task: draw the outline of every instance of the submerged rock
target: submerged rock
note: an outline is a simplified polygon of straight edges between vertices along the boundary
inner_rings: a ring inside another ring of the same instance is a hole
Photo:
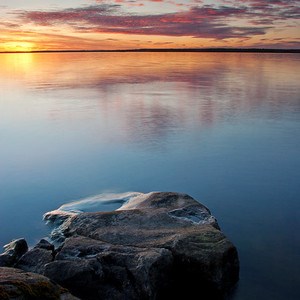
[[[47,278],[41,275],[22,271],[14,268],[0,267],[0,300],[14,300],[18,299],[43,300],[79,300],[79,299],[70,294],[67,290],[63,288],[51,281]]]
[[[70,290],[75,295],[83,299],[143,299],[192,298],[195,294],[204,299],[221,299],[235,284],[238,280],[239,272],[239,263],[237,251],[235,247],[220,230],[216,220],[207,208],[191,197],[185,194],[162,192],[145,194],[137,194],[116,211],[106,212],[67,213],[63,211],[56,210],[45,215],[46,220],[58,224],[54,236],[61,245],[54,252],[52,247],[44,242],[27,252],[19,261],[17,266],[28,271],[33,271],[44,275]]]

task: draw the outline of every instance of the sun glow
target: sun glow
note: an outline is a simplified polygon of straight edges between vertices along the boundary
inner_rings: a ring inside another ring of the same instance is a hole
[[[15,41],[17,42],[9,42],[5,43],[3,48],[4,48],[5,51],[14,52],[28,52],[32,51],[35,47],[35,44],[31,42]]]
[[[34,61],[34,55],[31,53],[17,53],[13,55],[6,54],[8,55],[1,55],[1,64],[0,77],[2,73],[3,74],[14,74],[14,76],[20,76],[21,79],[25,73],[27,77],[33,67]]]

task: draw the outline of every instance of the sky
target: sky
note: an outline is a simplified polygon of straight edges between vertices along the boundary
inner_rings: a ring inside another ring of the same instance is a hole
[[[102,0],[2,0],[0,4],[0,51],[66,50],[105,50],[151,48],[197,48],[220,47],[300,49],[300,0],[187,0],[183,1],[171,0],[114,0],[110,1]]]

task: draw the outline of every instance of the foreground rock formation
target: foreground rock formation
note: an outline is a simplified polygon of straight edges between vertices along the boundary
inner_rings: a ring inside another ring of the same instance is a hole
[[[15,299],[20,300],[26,299],[35,300],[74,300],[78,299],[70,294],[67,290],[54,283],[44,276],[32,273],[25,272],[19,269],[11,268],[0,267],[0,299],[3,300]]]
[[[61,244],[55,251],[53,246],[44,240],[23,255],[15,262],[14,266],[24,270],[42,274],[66,288],[70,290],[72,294],[82,299],[145,299],[188,298],[195,295],[200,299],[222,299],[224,295],[238,281],[239,265],[237,250],[220,230],[216,220],[210,213],[207,208],[189,196],[184,194],[159,192],[139,195],[135,197],[116,211],[106,212],[83,213],[79,214],[56,211],[46,214],[45,218],[50,221],[61,224],[54,232],[54,236]]]

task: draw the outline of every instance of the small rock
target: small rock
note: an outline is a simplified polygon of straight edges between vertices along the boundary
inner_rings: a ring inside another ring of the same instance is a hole
[[[42,274],[44,273],[45,265],[46,264],[52,261],[53,261],[53,251],[51,250],[47,250],[42,248],[38,248],[34,247],[34,248],[30,250],[21,257],[15,265],[16,268],[19,268],[25,271],[28,271],[36,273]]]
[[[36,244],[34,248],[40,248],[42,249],[54,251],[54,245],[47,241],[48,240],[42,239],[41,239],[38,244]]]
[[[6,245],[4,247],[5,252],[0,255],[0,268],[1,266],[5,266],[9,267],[12,266],[17,262],[20,257],[28,251],[28,246],[26,241],[24,238],[20,238],[12,241]]]

